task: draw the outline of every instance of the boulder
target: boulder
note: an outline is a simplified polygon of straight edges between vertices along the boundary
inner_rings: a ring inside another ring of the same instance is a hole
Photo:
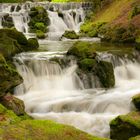
[[[78,39],[79,37],[76,33],[75,31],[65,31],[65,33],[61,36],[66,38],[69,39]]]
[[[13,111],[16,115],[23,115],[25,112],[25,107],[23,101],[15,97],[9,93],[4,96],[0,98],[0,103],[8,109]]]
[[[140,134],[140,112],[132,112],[126,115],[121,115],[116,118],[110,122],[110,128],[111,130],[110,135],[111,139],[120,140],[127,140],[132,137],[134,137]]]
[[[140,135],[138,135],[138,136],[130,138],[129,140],[140,140]]]
[[[0,54],[0,96],[2,96],[6,94],[6,92],[11,91],[12,91],[14,87],[22,83],[23,81],[22,77],[20,76],[16,70],[17,69],[15,69],[8,64],[7,64],[5,59],[4,58],[2,54]]]

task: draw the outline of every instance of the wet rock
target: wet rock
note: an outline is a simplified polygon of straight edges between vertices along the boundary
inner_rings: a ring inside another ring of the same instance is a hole
[[[134,137],[140,134],[140,112],[132,112],[126,115],[121,115],[116,118],[110,122],[111,133],[110,131],[110,133],[111,139],[120,140],[127,140],[132,137]]]
[[[0,54],[0,96],[2,96],[6,94],[6,92],[11,91],[12,91],[14,87],[22,83],[23,81],[22,77],[20,76],[16,70],[17,69],[15,69],[8,64],[7,64],[5,59],[4,58],[2,54]]]
[[[3,16],[2,22],[2,26],[5,27],[9,28],[14,27],[14,23],[12,17],[8,14],[7,14]]]
[[[66,38],[69,39],[78,39],[79,37],[76,33],[75,31],[65,31],[65,33],[61,36]]]

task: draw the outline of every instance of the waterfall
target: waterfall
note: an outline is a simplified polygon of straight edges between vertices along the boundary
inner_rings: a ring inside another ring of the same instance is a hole
[[[116,58],[107,61],[115,61],[118,63],[114,63],[116,84],[114,89],[107,90],[94,88],[92,89],[84,89],[83,84],[76,73],[76,65],[74,61],[71,65],[64,69],[63,69],[56,63],[50,61],[50,56],[40,52],[37,53],[24,53],[17,55],[14,59],[17,69],[24,79],[24,83],[15,89],[15,94],[24,101],[26,107],[26,111],[32,116],[37,119],[47,119],[54,120],[58,122],[74,126],[82,130],[94,135],[105,137],[109,137],[109,121],[115,117],[120,114],[124,114],[130,112],[132,107],[131,102],[131,97],[136,94],[140,92],[140,75],[139,77],[140,64],[139,63],[124,59]],[[102,58],[106,59],[105,56],[107,55],[103,55]],[[51,55],[55,55],[52,52]]]
[[[84,12],[84,8],[87,6],[82,3],[66,3],[62,4],[54,3],[26,3],[24,4],[3,4],[1,5],[0,14],[0,28],[2,28],[2,21],[4,16],[8,14],[12,18],[14,26],[18,31],[23,32],[28,38],[28,36],[31,37],[32,35],[33,34],[29,34],[29,30],[28,23],[30,21],[29,12],[31,7],[38,6],[43,6],[46,10],[48,13],[49,18],[51,22],[49,27],[48,38],[50,40],[59,40],[63,33],[67,30],[73,30],[77,32],[80,30],[80,26],[84,21],[85,17]],[[61,13],[61,16],[59,16],[59,13]]]

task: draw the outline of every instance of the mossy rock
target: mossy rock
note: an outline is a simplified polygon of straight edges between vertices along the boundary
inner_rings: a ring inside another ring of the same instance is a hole
[[[8,64],[6,62],[4,58],[4,56],[3,58],[1,54],[0,67],[0,96],[6,95],[5,94],[6,92],[11,91],[12,91],[14,87],[22,83],[23,81],[22,77],[20,76],[16,70],[17,69],[15,69]]]
[[[61,36],[66,38],[69,39],[78,39],[79,37],[76,33],[75,31],[65,31],[65,33]]]
[[[0,98],[0,103],[8,109],[13,111],[16,115],[21,115],[25,114],[25,107],[23,101],[15,97],[9,93],[4,96]]]
[[[61,124],[46,120],[33,120],[27,117],[26,119],[24,118],[19,117],[11,111],[6,109],[5,107],[0,104],[0,135],[3,140],[12,139],[16,140],[17,139],[23,140],[27,139],[34,140],[107,140],[109,139],[95,137],[90,135],[71,126]]]
[[[95,72],[97,75],[99,77],[100,81],[105,88],[109,88],[114,87],[115,84],[115,80],[114,71],[112,63],[104,61],[100,61],[100,63],[99,61],[95,70]]]
[[[133,137],[128,140],[140,140],[140,134],[139,136]]]
[[[29,50],[33,50],[39,48],[39,44],[36,38],[29,38],[28,41],[28,46]]]
[[[119,116],[110,122],[110,126],[111,130],[110,135],[111,139],[120,140],[127,140],[132,137],[134,137],[140,134],[140,112],[132,112],[126,115],[123,115]]]
[[[36,33],[37,38],[42,39],[44,39],[46,37],[44,32],[43,32],[39,30],[37,30]]]
[[[50,23],[50,19],[49,19],[47,11],[42,7],[40,6],[36,6],[38,7],[32,7],[30,10],[29,17],[30,15],[30,22],[28,24],[30,28],[30,32],[37,32],[37,30],[39,30],[43,32],[44,33],[48,32],[47,31],[47,28]]]
[[[68,49],[67,55],[73,55],[77,57],[78,59],[91,58],[95,58],[96,56],[96,52],[93,46],[88,42],[83,42],[79,41],[75,43],[74,44],[69,50]]]
[[[95,59],[92,59],[86,58],[82,60],[79,62],[79,67],[83,70],[87,71],[91,71],[95,66],[97,63]]]
[[[140,109],[140,94],[138,94],[132,97],[132,101],[135,106],[139,111]]]
[[[14,25],[12,17],[8,14],[7,14],[3,16],[2,22],[2,26],[5,27],[9,28],[14,27]]]
[[[140,14],[140,5],[135,5],[137,6],[134,6],[130,14],[130,18],[132,18],[139,14]]]
[[[35,23],[35,29],[37,30],[41,30],[42,32],[46,32],[46,25],[45,27],[44,23],[40,22],[36,22],[38,23]]]
[[[0,37],[2,37],[4,35],[8,36],[10,38],[17,40],[17,42],[21,45],[27,45],[28,43],[27,39],[26,38],[23,33],[20,32],[15,29],[11,29],[5,28],[7,29],[0,29]]]

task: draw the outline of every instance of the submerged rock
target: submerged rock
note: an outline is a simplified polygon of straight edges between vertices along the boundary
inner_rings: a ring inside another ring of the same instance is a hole
[[[110,135],[111,139],[120,140],[127,140],[132,137],[134,137],[140,134],[140,112],[132,112],[126,115],[121,115],[116,118],[115,119],[111,121],[110,126],[111,130]]]

